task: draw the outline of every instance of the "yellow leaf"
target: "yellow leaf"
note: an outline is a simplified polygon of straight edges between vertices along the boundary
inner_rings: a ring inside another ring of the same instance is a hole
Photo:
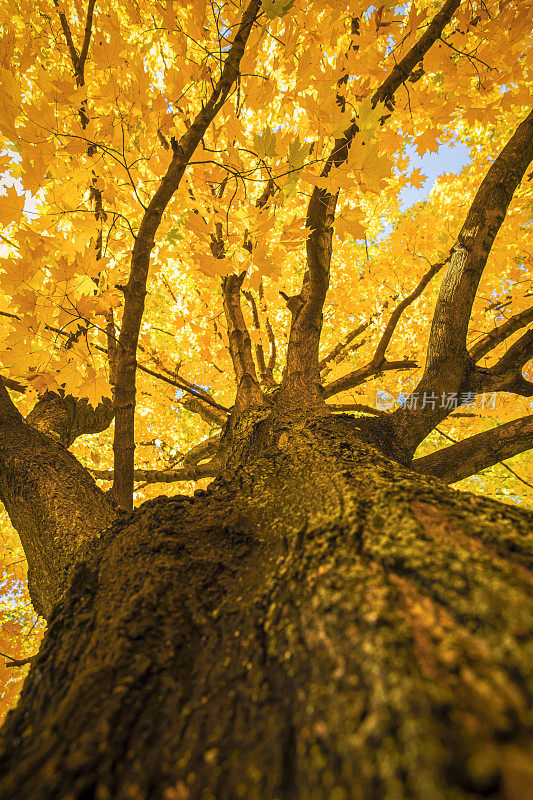
[[[24,208],[25,198],[25,194],[19,195],[14,186],[10,187],[3,196],[0,196],[0,224],[7,226],[13,223],[18,224],[21,218],[22,212]]]
[[[415,168],[412,172],[410,178],[410,185],[416,188],[421,188],[424,184],[426,180],[426,176],[422,175],[420,168]]]
[[[71,388],[71,394],[75,397],[86,398],[91,405],[95,408],[99,405],[103,398],[111,398],[112,394],[111,388],[107,380],[103,374],[97,372],[91,367],[87,367],[86,374],[86,379],[76,387]]]

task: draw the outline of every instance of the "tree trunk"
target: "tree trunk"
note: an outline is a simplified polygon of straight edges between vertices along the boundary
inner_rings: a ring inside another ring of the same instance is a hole
[[[73,571],[70,586],[52,614],[48,632],[26,682],[18,709],[10,713],[2,732],[0,799],[34,800],[238,800],[471,800],[479,797],[524,800],[531,795],[531,717],[528,713],[533,619],[531,593],[532,513],[453,490],[397,464],[358,419],[340,416],[288,423],[263,412],[237,430],[226,473],[197,496],[153,500],[86,544]]]

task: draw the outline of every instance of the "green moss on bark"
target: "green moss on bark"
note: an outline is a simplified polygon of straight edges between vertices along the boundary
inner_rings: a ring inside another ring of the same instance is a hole
[[[228,463],[234,467],[199,497],[155,500],[87,544],[68,591],[52,616],[48,635],[26,683],[19,708],[11,714],[3,730],[0,798],[35,800],[289,800],[470,800],[477,798],[524,800],[528,793],[532,678],[531,513],[458,492],[410,471],[371,444],[356,419],[331,417],[295,424],[261,414],[244,427]]]

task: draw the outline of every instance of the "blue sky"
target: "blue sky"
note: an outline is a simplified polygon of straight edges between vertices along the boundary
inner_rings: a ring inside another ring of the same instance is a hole
[[[403,212],[416,203],[426,199],[434,185],[436,180],[440,175],[448,173],[458,174],[462,169],[466,165],[471,161],[468,148],[462,143],[451,144],[442,144],[436,153],[427,152],[424,156],[419,156],[414,146],[407,146],[406,153],[410,158],[409,170],[420,168],[422,174],[428,177],[420,190],[410,186],[405,188],[400,192],[401,208]]]

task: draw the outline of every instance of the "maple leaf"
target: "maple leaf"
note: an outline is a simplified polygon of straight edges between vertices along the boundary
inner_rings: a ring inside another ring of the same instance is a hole
[[[347,212],[340,215],[335,222],[335,232],[342,238],[349,236],[359,240],[364,239],[366,232],[366,228],[362,223],[360,215]]]
[[[358,111],[358,117],[357,122],[360,133],[366,138],[374,136],[380,126],[380,121],[386,112],[385,104],[381,102],[372,105],[372,98],[369,96],[361,102]]]
[[[195,254],[195,261],[197,268],[206,275],[211,277],[216,276],[224,276],[233,270],[230,259],[221,258],[217,258],[207,253],[200,252]]]
[[[410,176],[410,185],[417,189],[422,187],[427,179],[426,176],[422,175],[420,168],[414,168]]]
[[[438,136],[438,132],[431,129],[429,129],[415,139],[416,148],[419,155],[423,155],[428,151],[433,152],[437,152],[439,148]]]
[[[255,135],[253,141],[254,150],[258,156],[265,158],[273,158],[276,154],[276,134],[271,129],[268,124],[261,134]]]
[[[72,388],[71,394],[75,397],[87,399],[94,409],[101,403],[103,398],[110,398],[112,395],[111,387],[103,374],[97,372],[91,367],[87,367],[85,379],[77,386]]]
[[[19,195],[14,186],[7,189],[5,194],[0,197],[0,224],[7,226],[13,223],[18,224],[21,218],[25,202],[25,194]]]
[[[28,376],[28,380],[31,386],[40,394],[42,394],[47,391],[51,391],[56,393],[60,392],[61,388],[58,383],[54,373],[41,372],[43,373],[32,374]]]
[[[277,17],[283,17],[293,7],[295,0],[263,0],[262,7],[266,15],[269,19],[273,19]]]

